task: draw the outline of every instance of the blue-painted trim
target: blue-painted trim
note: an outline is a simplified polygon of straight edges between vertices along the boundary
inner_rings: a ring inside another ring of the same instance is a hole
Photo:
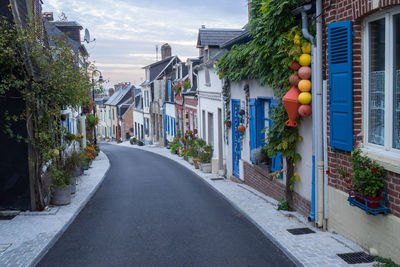
[[[311,210],[310,217],[312,221],[315,221],[315,157],[313,154],[312,159],[312,188],[311,205]]]
[[[239,162],[236,163],[235,159],[236,153],[235,147],[238,145],[239,147],[237,151],[238,153],[238,158],[242,157],[241,156],[241,140],[238,133],[239,119],[238,115],[239,116],[238,112],[236,115],[235,110],[235,105],[238,105],[238,110],[240,110],[240,103],[241,103],[239,99],[233,99],[231,100],[232,120],[232,172],[235,176],[240,177]]]

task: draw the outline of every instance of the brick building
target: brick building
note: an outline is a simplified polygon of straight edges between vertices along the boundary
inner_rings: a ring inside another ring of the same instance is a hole
[[[329,206],[328,224],[329,230],[342,234],[368,249],[376,249],[381,256],[393,258],[396,262],[400,262],[400,194],[400,56],[400,0],[339,0],[335,1],[323,0],[323,31],[324,79],[327,83],[329,94],[328,136]],[[360,209],[347,204],[346,184],[335,169],[342,168],[351,171],[351,151],[358,146],[367,156],[381,164],[388,171],[384,182],[388,189],[388,204],[392,215],[384,216],[380,215],[376,216],[368,215]]]

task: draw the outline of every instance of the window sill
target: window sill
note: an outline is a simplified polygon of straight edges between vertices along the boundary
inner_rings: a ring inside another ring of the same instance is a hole
[[[391,151],[387,151],[383,149],[379,149],[374,147],[364,146],[366,147],[361,148],[362,151],[365,156],[367,156],[381,165],[387,170],[396,173],[400,174],[400,153],[398,153]]]

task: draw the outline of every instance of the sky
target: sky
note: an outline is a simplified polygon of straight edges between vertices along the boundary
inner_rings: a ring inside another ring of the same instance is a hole
[[[143,67],[156,61],[156,44],[159,48],[165,43],[169,43],[172,48],[172,54],[178,56],[182,61],[189,57],[198,57],[198,51],[196,47],[198,31],[202,24],[209,28],[242,28],[247,22],[247,0],[114,0],[44,0],[43,11],[48,12],[54,12],[54,20],[58,20],[63,11],[68,20],[76,21],[90,32],[91,38],[97,40],[85,45],[90,55],[90,59],[102,73],[103,77],[107,82],[103,86],[107,89],[118,82],[130,82],[137,86],[144,80],[144,72]]]

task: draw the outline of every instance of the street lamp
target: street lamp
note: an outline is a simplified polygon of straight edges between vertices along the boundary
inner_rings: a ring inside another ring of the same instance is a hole
[[[97,82],[100,83],[104,82],[103,81],[102,73],[98,70],[93,70],[92,75],[92,87],[93,87],[92,91],[93,107],[93,114],[95,118],[96,116],[96,111],[95,94],[95,85],[94,74],[97,73],[99,74],[99,78]],[[97,145],[97,140],[96,125],[94,128],[94,144]]]

